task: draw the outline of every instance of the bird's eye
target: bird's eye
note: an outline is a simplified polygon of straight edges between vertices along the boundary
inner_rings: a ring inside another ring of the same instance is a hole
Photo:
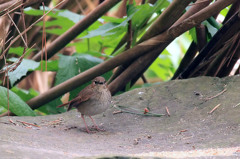
[[[95,84],[99,84],[99,81],[94,81]]]
[[[99,85],[104,84],[107,82],[105,81],[102,82],[98,81],[94,81],[95,84],[101,84]]]

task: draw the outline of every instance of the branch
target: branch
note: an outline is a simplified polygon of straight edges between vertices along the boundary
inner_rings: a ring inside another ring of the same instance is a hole
[[[151,38],[165,31],[166,30],[181,16],[185,9],[192,0],[186,0],[184,1],[180,0],[176,0],[172,2],[168,7],[157,19],[151,26],[148,30],[138,42],[137,42],[138,44]],[[109,83],[122,73],[134,60],[133,58],[131,61],[123,66],[119,67],[118,68],[114,73],[110,80],[108,81]],[[178,8],[177,10],[175,9]],[[170,19],[168,18],[171,17]]]
[[[206,19],[217,13],[222,9],[234,2],[234,0],[228,1],[220,0],[201,10],[178,24],[176,24],[168,30],[161,34],[147,41],[152,41],[154,46],[156,42],[159,47],[155,50],[139,58],[132,63],[122,74],[111,83],[109,87],[113,94],[117,92],[117,91],[121,89],[132,79],[136,81],[147,68],[158,56],[165,48],[171,41],[186,31],[196,26]],[[145,42],[140,44],[144,44]]]
[[[3,4],[0,5],[0,11],[1,9],[0,16],[2,16],[8,12],[9,14],[16,11],[16,10],[20,10],[18,9],[22,6],[25,8],[31,6],[35,4],[40,3],[47,1],[48,0],[26,0],[23,4],[22,0],[14,0],[10,1],[8,0],[4,0],[6,1],[1,3]]]
[[[69,42],[75,38],[86,29],[99,18],[115,5],[122,0],[107,0],[102,3],[99,6],[83,19],[63,34],[60,36],[49,45],[47,47],[47,57],[50,58],[56,53],[66,46]],[[41,59],[41,54],[45,52],[46,51],[42,50],[36,54],[32,59],[36,61],[40,61]]]
[[[223,0],[220,0],[216,2],[190,17],[190,20],[186,20],[178,26],[172,28],[168,31],[164,32],[164,33],[150,39],[126,51],[121,54],[90,69],[52,88],[48,91],[32,99],[27,102],[33,109],[35,109],[41,106],[67,92],[72,90],[90,80],[97,76],[109,71],[123,63],[127,63],[134,58],[138,57],[158,47],[160,43],[167,42],[171,42],[174,38],[171,37],[176,37],[210,17],[212,15],[218,12],[223,8],[236,1],[237,0],[231,0],[227,1]],[[185,25],[183,25],[186,24],[186,28]]]
[[[239,13],[236,13],[229,21],[225,23],[221,29],[217,32],[211,40],[204,48],[194,60],[188,67],[185,71],[180,74],[179,78],[182,79],[189,78],[187,77],[192,76],[197,73],[195,71],[197,67],[200,67],[200,63],[206,61],[212,56],[213,56],[214,51],[216,54],[216,50],[219,50],[215,47],[223,46],[222,45],[226,40],[227,39],[231,38],[235,32],[235,31],[239,29],[239,21],[240,17]],[[214,3],[221,2],[222,1],[218,1]],[[214,5],[213,3],[211,6]],[[194,73],[193,71],[194,69]]]

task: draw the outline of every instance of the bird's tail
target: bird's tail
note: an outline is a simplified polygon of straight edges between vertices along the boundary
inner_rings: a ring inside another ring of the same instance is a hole
[[[56,107],[59,108],[69,104],[69,102],[62,104]]]

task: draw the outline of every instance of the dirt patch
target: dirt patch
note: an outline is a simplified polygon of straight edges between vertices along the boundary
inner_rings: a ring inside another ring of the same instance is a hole
[[[117,109],[113,107],[109,109],[102,115],[93,116],[101,128],[107,129],[105,132],[97,132],[93,134],[87,134],[84,129],[84,125],[76,110],[57,115],[32,117],[9,117],[0,118],[0,151],[1,157],[6,158],[12,156],[16,156],[22,158],[39,158],[43,153],[46,158],[51,158],[55,157],[60,158],[90,157],[97,156],[111,156],[115,155],[140,157],[144,156],[153,157],[169,157],[173,158],[200,157],[240,157],[240,139],[239,135],[240,129],[240,106],[237,105],[240,103],[239,93],[240,87],[240,78],[236,76],[222,79],[206,77],[175,81],[170,81],[153,87],[138,89],[114,97],[114,104],[130,107],[142,111],[148,107],[151,113],[166,114],[166,106],[171,116],[166,115],[161,117],[149,117],[134,114],[124,113],[113,114]],[[40,126],[38,127],[24,124],[24,122],[32,123]],[[87,117],[88,125],[92,124]],[[212,113],[211,111],[218,105],[219,105]],[[10,118],[13,123],[8,122]]]

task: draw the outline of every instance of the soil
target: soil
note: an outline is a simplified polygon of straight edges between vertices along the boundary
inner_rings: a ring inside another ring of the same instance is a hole
[[[61,114],[55,115],[31,117],[6,117],[0,118],[0,158],[79,158],[77,157],[94,158],[124,156],[140,158],[240,158],[240,100],[239,96],[240,84],[240,76],[234,76],[221,79],[219,78],[203,77],[184,80],[179,80],[166,82],[146,88],[136,89],[114,97],[113,100],[114,105],[104,113],[93,117],[100,127],[106,130],[103,132],[98,132],[93,127],[90,119],[86,117],[87,123],[95,133],[91,134],[86,133],[83,122],[79,113],[75,110]],[[158,117],[145,115],[150,115],[150,113],[163,114],[163,116]],[[124,106],[122,113],[114,107],[119,106]],[[124,112],[127,108],[132,114]],[[145,109],[150,111],[144,115]]]

